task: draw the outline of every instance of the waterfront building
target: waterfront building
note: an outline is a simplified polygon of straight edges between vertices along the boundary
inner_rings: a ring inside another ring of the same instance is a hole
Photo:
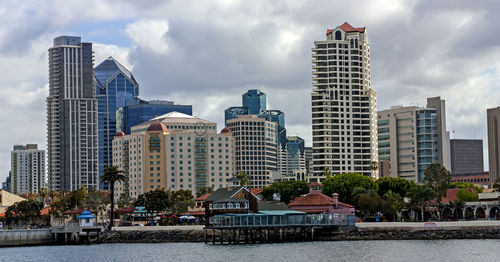
[[[249,174],[251,182],[251,187],[264,187],[272,183],[272,177],[273,171],[278,171],[278,155],[277,134],[278,126],[276,122],[272,122],[254,115],[241,115],[236,118],[232,119],[226,121],[226,125],[231,132],[235,142],[235,170]]]
[[[328,29],[325,40],[315,41],[312,51],[313,75],[312,108],[313,166],[313,176],[319,179],[324,179],[323,172],[328,169],[333,175],[341,173],[354,172],[375,178],[379,175],[371,167],[371,162],[378,162],[376,103],[376,92],[371,88],[370,65],[370,46],[365,28],[355,28],[346,23],[333,29]]]
[[[101,177],[106,167],[112,165],[112,143],[113,137],[117,131],[117,116],[116,112],[118,108],[123,107],[127,104],[138,100],[139,90],[139,85],[130,71],[123,66],[112,57],[109,57],[93,69],[94,71],[96,86],[96,95],[98,103],[98,151],[99,177]],[[104,183],[100,184],[101,189],[108,190],[108,185]]]
[[[379,172],[383,173],[383,177],[399,177],[416,182],[422,182],[424,177],[424,171],[431,163],[439,163],[449,169],[447,149],[448,148],[445,115],[440,115],[445,112],[444,105],[445,101],[437,97],[427,99],[427,108],[422,108],[414,106],[406,107],[396,107],[378,112],[378,152],[380,161],[389,161],[389,163],[379,161]]]
[[[309,184],[310,190],[308,194],[304,196],[300,196],[296,198],[288,205],[291,210],[300,211],[308,213],[314,213],[318,214],[323,213],[332,213],[350,215],[354,215],[355,210],[354,206],[343,203],[338,200],[339,195],[335,193],[330,197],[322,193],[322,185],[317,182]]]
[[[11,170],[9,176],[11,180],[10,183],[10,188],[9,192],[20,195],[25,194],[34,194],[39,193],[41,188],[45,187],[46,180],[45,173],[45,150],[39,150],[37,144],[27,144],[25,145],[14,145],[13,150],[11,153]]]
[[[116,113],[117,115],[117,130],[120,130],[128,134],[131,132],[131,127],[145,122],[158,116],[173,112],[177,112],[189,115],[192,115],[192,105],[183,105],[175,104],[171,101],[161,100],[155,100],[147,101],[139,99],[128,102],[125,106],[119,108]]]
[[[483,141],[480,139],[451,139],[450,142],[451,164],[450,171],[452,175],[472,174],[476,173],[481,174],[484,172],[483,151]]]
[[[99,184],[98,173],[97,106],[93,69],[94,55],[92,49],[92,43],[81,42],[81,38],[72,36],[61,36],[54,39],[54,46],[49,49],[49,95],[46,100],[47,104],[47,151],[48,189],[59,191],[71,191],[84,186],[88,188],[98,188]]]
[[[488,149],[489,169],[490,183],[494,184],[496,180],[500,178],[500,132],[499,134],[500,126],[500,107],[493,108],[487,109],[487,119],[488,141]]]
[[[225,128],[218,134],[216,123],[177,112],[171,112],[135,126],[131,128],[131,134],[126,135],[120,131],[115,135],[113,143],[113,164],[124,170],[128,180],[123,183],[117,183],[115,188],[118,195],[122,193],[127,193],[134,198],[143,193],[151,190],[160,189],[178,190],[182,189],[191,190],[194,194],[202,186],[218,189],[227,186],[227,181],[234,174],[233,161],[233,138],[229,129]]]

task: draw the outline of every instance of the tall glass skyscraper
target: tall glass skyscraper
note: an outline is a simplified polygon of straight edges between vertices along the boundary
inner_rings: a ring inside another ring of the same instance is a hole
[[[92,43],[82,43],[80,37],[66,36],[61,36],[54,39],[54,46],[49,49],[49,95],[46,100],[47,104],[47,143],[48,173],[48,189],[71,191],[81,187],[98,188],[97,147],[97,102],[95,90],[93,70],[93,58]]]
[[[130,71],[128,70],[112,57],[109,57],[96,67],[94,70],[96,86],[96,96],[98,100],[98,141],[99,177],[103,174],[105,167],[112,165],[112,140],[117,131],[117,116],[116,112],[118,108],[124,107],[127,103],[133,103],[138,100],[139,90],[139,85]],[[107,185],[101,183],[100,186],[103,189],[108,189]]]
[[[266,94],[257,89],[252,89],[254,90],[248,90],[248,92],[242,95],[242,101],[243,106],[248,108],[249,114],[258,114],[266,110]]]

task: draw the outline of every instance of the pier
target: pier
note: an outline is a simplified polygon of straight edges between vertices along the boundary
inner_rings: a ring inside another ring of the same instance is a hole
[[[220,244],[257,243],[278,242],[301,241],[311,241],[315,240],[315,232],[333,232],[338,231],[342,228],[355,228],[355,216],[350,215],[326,213],[318,214],[305,214],[301,212],[279,211],[269,211],[262,213],[238,214],[231,214],[217,215],[210,218],[210,223],[205,228],[205,243]]]

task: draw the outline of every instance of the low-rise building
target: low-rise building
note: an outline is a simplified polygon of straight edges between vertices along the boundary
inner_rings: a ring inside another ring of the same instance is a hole
[[[343,203],[338,200],[338,194],[334,193],[332,197],[322,194],[322,185],[316,182],[309,185],[310,191],[307,195],[298,197],[296,198],[288,205],[291,210],[300,211],[308,213],[332,213],[337,214],[354,215],[355,209],[353,206]]]

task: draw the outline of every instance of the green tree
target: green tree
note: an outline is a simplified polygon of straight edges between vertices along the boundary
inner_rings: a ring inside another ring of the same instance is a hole
[[[211,187],[202,186],[197,190],[196,197],[199,197],[208,193],[212,193],[213,192],[213,188]]]
[[[400,195],[398,196],[404,197],[409,189],[413,186],[415,186],[415,183],[399,177],[383,177],[385,178],[380,178],[375,181],[376,187],[377,187],[377,191],[380,196],[384,196],[388,191],[393,191],[391,192]]]
[[[496,191],[500,191],[500,177],[498,178],[497,178],[494,182],[492,186],[495,190],[496,188]]]
[[[370,168],[372,171],[377,171],[378,169],[378,162],[376,161],[371,161]]]
[[[109,166],[107,167],[106,167],[103,174],[101,178],[101,181],[109,184],[111,192],[110,196],[111,208],[111,212],[110,219],[111,221],[109,226],[110,228],[114,226],[114,188],[115,182],[123,182],[127,179],[125,175],[124,176],[124,171],[119,169],[119,167],[115,166]]]
[[[250,176],[242,171],[238,171],[238,173],[234,175],[234,177],[240,179],[241,183],[242,186],[246,185],[250,185],[251,183]]]
[[[392,221],[394,221],[398,220],[401,216],[401,210],[402,210],[404,206],[404,202],[402,197],[400,194],[392,192],[393,191],[389,190],[383,196],[383,197],[386,201],[386,203],[384,211],[384,215],[387,217],[392,217]]]
[[[323,193],[330,196],[334,193],[339,193],[339,201],[350,204],[354,204],[354,202],[351,198],[354,188],[359,187],[363,188],[367,190],[375,189],[375,184],[370,177],[362,175],[358,173],[343,173],[345,174],[340,174],[326,178],[322,183],[323,185]]]
[[[41,195],[43,205],[45,206],[46,197],[48,193],[47,189],[43,187],[40,190],[40,197]]]
[[[133,202],[134,202],[132,198],[126,193],[121,193],[117,202],[118,209],[119,208],[125,208],[133,206]]]
[[[135,206],[144,206],[151,217],[155,214],[163,212],[172,206],[171,201],[171,197],[169,193],[161,189],[157,189],[153,191],[149,191],[143,194],[139,195],[135,203]]]
[[[26,223],[31,224],[33,220],[40,217],[40,212],[43,207],[43,203],[37,200],[33,199],[29,199],[14,204],[8,207],[6,211],[6,218],[10,221],[22,221]]]
[[[433,189],[436,194],[435,195],[436,200],[439,204],[442,198],[446,196],[446,192],[451,181],[451,176],[449,171],[439,163],[433,163],[428,166],[424,172],[424,178],[423,182]]]
[[[273,199],[274,192],[280,195],[280,200],[288,204],[296,197],[305,194],[309,193],[309,187],[305,181],[282,181],[280,182],[275,182],[263,189],[262,195],[265,199],[269,201]]]
[[[331,171],[331,170],[327,167],[326,166],[322,172],[323,177],[327,178],[330,177],[332,172]]]
[[[462,202],[473,202],[478,201],[478,194],[474,192],[471,192],[467,190],[463,189],[459,189],[457,193],[457,199]]]
[[[370,190],[365,193],[358,196],[357,198],[356,205],[357,215],[365,219],[370,216],[375,216],[379,213],[382,213],[385,207],[385,203],[384,199],[379,196],[374,190]]]
[[[452,182],[449,184],[449,188],[455,188],[466,189],[470,188],[474,190],[477,193],[482,193],[483,191],[483,189],[482,188],[468,182],[458,181],[456,182]]]
[[[189,206],[194,206],[195,203],[193,199],[194,199],[191,190],[186,190],[180,189],[182,190],[173,191],[171,192],[170,203],[171,203],[170,212],[174,214],[179,214],[183,213],[187,211]]]
[[[433,200],[436,194],[434,190],[429,186],[425,185],[421,186],[422,185],[417,185],[411,188],[410,188],[406,196],[410,198],[410,205],[411,205],[413,209],[417,209],[421,212],[421,216],[423,222],[424,220],[424,212],[426,207],[429,206],[430,201]]]
[[[51,204],[51,214],[55,215],[56,217],[60,217],[66,211],[70,211],[72,210],[84,208],[85,200],[87,196],[87,191],[84,186],[80,189],[69,192],[64,193],[56,200]],[[53,198],[54,200],[55,194]]]
[[[83,202],[83,208],[89,210],[91,210],[97,212],[97,214],[103,214],[107,210],[107,206],[110,204],[110,200],[106,195],[104,192],[91,188],[87,191],[87,192],[86,196]]]

